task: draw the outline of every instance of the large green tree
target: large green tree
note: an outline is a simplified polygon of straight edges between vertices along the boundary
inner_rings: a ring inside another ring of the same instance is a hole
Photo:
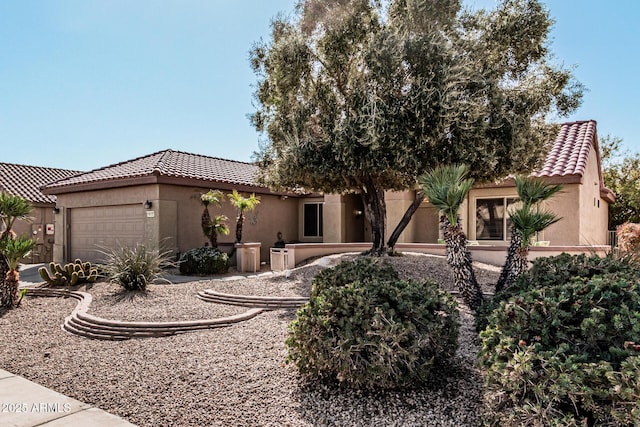
[[[552,22],[547,11],[538,0],[503,0],[494,11],[466,11],[457,0],[300,0],[291,19],[280,17],[273,20],[271,41],[254,45],[250,59],[258,80],[256,94],[257,110],[252,116],[253,125],[267,136],[257,155],[264,183],[274,188],[293,188],[327,192],[360,194],[372,231],[374,252],[385,250],[386,212],[384,190],[415,189],[417,177],[438,164],[467,163],[471,177],[481,182],[532,169],[543,155],[550,130],[544,121],[550,113],[566,114],[578,106],[583,88],[572,79],[571,72],[551,64],[546,39]],[[410,211],[400,228],[412,218]],[[422,194],[412,208],[417,208]]]
[[[603,177],[605,185],[615,193],[616,197],[615,203],[609,205],[609,230],[615,230],[620,225],[626,222],[640,223],[640,153],[629,153],[622,148],[622,139],[608,135],[603,137],[599,140],[603,166]]]

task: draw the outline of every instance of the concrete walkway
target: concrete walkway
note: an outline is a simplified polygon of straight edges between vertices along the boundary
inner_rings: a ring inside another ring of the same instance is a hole
[[[0,369],[0,425],[4,427],[33,427],[37,426],[52,427],[71,427],[82,426],[105,427],[135,427],[135,425],[95,407],[68,397],[21,377],[4,370]]]

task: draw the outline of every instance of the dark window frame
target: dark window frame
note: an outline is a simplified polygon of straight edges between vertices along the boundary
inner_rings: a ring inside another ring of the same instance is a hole
[[[318,238],[323,237],[323,202],[309,202],[303,204],[303,237],[308,238]],[[307,216],[309,215],[314,215],[311,217]]]

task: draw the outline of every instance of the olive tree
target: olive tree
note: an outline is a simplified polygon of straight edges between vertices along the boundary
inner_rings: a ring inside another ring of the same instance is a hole
[[[571,71],[552,64],[546,40],[552,23],[548,12],[538,0],[503,0],[494,11],[467,11],[455,0],[299,0],[292,18],[278,17],[273,21],[270,41],[256,43],[251,52],[251,64],[257,76],[256,111],[251,117],[253,125],[266,136],[255,158],[261,166],[261,181],[273,188],[301,189],[331,193],[359,193],[372,230],[373,252],[380,253],[393,244],[422,199],[421,192],[389,242],[385,241],[386,218],[385,191],[415,189],[417,177],[439,164],[466,163],[470,168],[470,177],[481,182],[533,169],[544,154],[551,130],[544,120],[551,114],[566,114],[578,107],[583,87],[572,79]]]

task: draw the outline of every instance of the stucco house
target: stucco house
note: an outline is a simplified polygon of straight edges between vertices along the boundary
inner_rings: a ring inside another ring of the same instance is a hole
[[[565,123],[561,125],[541,168],[531,174],[551,183],[564,185],[563,191],[548,202],[546,207],[562,218],[559,222],[540,233],[537,239],[555,246],[607,245],[608,204],[615,202],[615,195],[604,186],[595,120]],[[483,245],[507,245],[510,237],[509,205],[515,202],[517,194],[513,178],[508,178],[500,182],[473,187],[461,208],[460,215],[464,230],[470,240]],[[355,196],[326,195],[324,207],[325,213],[325,225],[324,242],[350,242],[355,229],[361,229],[362,223],[358,215],[362,210]],[[399,239],[398,243],[436,243],[440,236],[437,211],[426,199],[415,214],[412,220]],[[389,233],[415,198],[416,191],[386,193]]]
[[[131,246],[143,242],[158,244],[178,255],[192,248],[204,246],[207,241],[201,229],[201,215],[203,211],[200,196],[211,188],[229,193],[234,189],[245,194],[255,193],[262,201],[254,211],[247,213],[243,229],[243,242],[258,242],[262,244],[260,258],[266,260],[279,232],[286,241],[315,242],[322,241],[322,197],[304,196],[294,193],[276,193],[256,183],[258,168],[252,164],[170,150],[163,151],[105,167],[45,185],[42,191],[48,195],[56,195],[58,213],[55,217],[55,227],[68,232],[58,235],[53,250],[55,260],[65,261],[77,258],[95,261],[103,257],[98,248],[119,245]],[[234,244],[236,211],[227,200],[220,208],[209,206],[211,215],[220,214],[226,215],[231,233],[218,239],[219,246],[224,249]]]
[[[132,245],[138,242],[160,243],[177,255],[192,248],[203,246],[206,241],[200,226],[201,205],[199,196],[210,189],[256,194],[262,199],[256,210],[248,214],[243,231],[243,242],[261,242],[260,259],[269,261],[269,250],[280,232],[288,243],[353,243],[369,241],[368,223],[364,218],[362,202],[358,195],[315,195],[273,192],[256,183],[257,165],[170,150],[159,152],[56,181],[43,187],[43,194],[56,196],[58,213],[55,217],[55,228],[67,232],[57,234],[53,251],[55,260],[95,260],[101,258],[96,246]],[[564,190],[546,205],[563,219],[540,234],[537,239],[558,247],[571,246],[605,245],[607,238],[608,205],[615,200],[613,193],[604,186],[595,121],[581,121],[562,124],[541,169],[532,174],[553,183],[564,183]],[[473,187],[460,212],[467,237],[481,245],[504,246],[509,240],[508,206],[518,197],[512,178],[492,184]],[[425,200],[397,242],[435,244],[439,237],[438,216],[435,208]],[[416,191],[386,192],[388,227],[394,227],[415,197]],[[211,207],[211,214],[225,214],[229,219],[229,226],[233,231],[236,213],[228,201],[220,208]],[[219,236],[220,246],[230,248],[234,241],[233,232],[228,236]]]
[[[6,192],[10,194],[20,196],[30,202],[34,208],[32,212],[30,221],[18,221],[14,224],[13,231],[20,235],[27,235],[35,239],[37,243],[35,248],[26,261],[38,263],[51,261],[53,256],[53,248],[56,233],[55,222],[55,213],[56,199],[55,195],[44,195],[40,188],[48,183],[73,176],[82,172],[69,170],[8,163],[0,163],[0,191]]]

